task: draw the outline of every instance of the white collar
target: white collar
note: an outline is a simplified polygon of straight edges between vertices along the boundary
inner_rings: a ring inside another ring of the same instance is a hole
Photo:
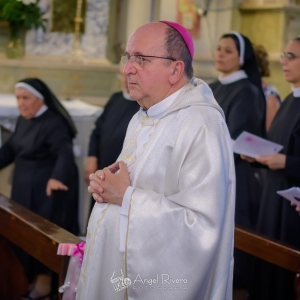
[[[221,74],[218,78],[221,84],[226,85],[237,81],[242,79],[249,78],[244,70],[239,70],[229,75],[222,77]]]
[[[164,114],[172,104],[177,97],[180,93],[183,88],[182,86],[182,88],[178,90],[166,98],[152,106],[146,111],[141,108],[142,114],[151,118],[155,118],[158,119],[164,115]]]
[[[34,118],[36,118],[43,114],[48,108],[46,105],[43,105],[37,112],[33,117]]]
[[[299,96],[300,98],[300,87],[295,88],[293,87],[292,86],[293,96],[298,98]]]
[[[122,93],[123,91],[123,97],[127,100],[134,101],[136,100],[131,99],[130,94],[123,90]]]

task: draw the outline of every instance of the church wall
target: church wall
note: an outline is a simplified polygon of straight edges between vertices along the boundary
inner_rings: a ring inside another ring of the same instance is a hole
[[[120,54],[125,49],[127,40],[131,33],[139,26],[152,20],[168,19],[175,22],[177,18],[177,0],[87,0],[91,3],[97,3],[102,5],[102,12],[98,17],[104,17],[97,27],[102,34],[97,44],[101,45],[96,59],[91,57],[84,62],[80,61],[71,61],[63,55],[57,56],[57,61],[52,58],[53,54],[57,54],[57,50],[52,47],[34,46],[33,42],[35,33],[30,31],[27,36],[27,55],[23,60],[17,61],[6,60],[4,53],[5,47],[8,37],[8,32],[6,24],[0,23],[0,92],[13,92],[13,82],[27,76],[38,76],[45,80],[55,92],[64,98],[70,98],[79,97],[95,104],[103,105],[112,92],[119,89],[117,77],[118,68],[116,64],[109,63],[106,57],[116,62]],[[290,85],[284,81],[278,59],[278,55],[282,50],[287,37],[286,33],[300,31],[300,17],[297,9],[288,11],[278,4],[273,8],[269,5],[259,4],[259,9],[249,9],[250,4],[256,2],[263,3],[263,1],[247,0],[248,9],[234,9],[234,5],[242,1],[232,0],[212,0],[210,8],[206,16],[201,16],[200,38],[194,38],[195,46],[195,54],[194,65],[195,75],[209,82],[215,79],[218,75],[213,65],[213,55],[219,37],[224,33],[233,29],[240,31],[249,37],[253,42],[263,44],[270,53],[271,77],[267,79],[279,88],[280,92],[284,97],[290,90]],[[108,22],[108,1],[115,6],[120,4],[119,15],[114,15],[115,19],[109,21],[118,23],[114,32],[109,32],[109,42],[105,41],[105,27]],[[84,49],[92,49],[88,46],[94,15],[87,24],[87,38],[83,39]],[[55,34],[46,33],[48,43]],[[109,55],[103,50],[108,46]],[[195,1],[199,5],[207,1]],[[221,12],[216,11],[224,8],[230,8]],[[117,49],[115,55],[110,55],[113,50]],[[286,27],[295,28],[286,32]],[[35,56],[38,52],[46,56]],[[43,57],[44,61],[39,60]]]
[[[127,13],[126,20],[127,18],[126,31],[125,45],[126,47],[126,42],[130,35],[135,29],[144,24],[150,22],[151,2],[151,0],[142,0],[144,1],[136,0],[127,0]]]
[[[243,1],[231,0],[212,0],[210,9],[205,17],[201,16],[201,21],[200,38],[194,39],[195,47],[195,55],[194,64],[195,76],[199,77],[208,82],[215,80],[218,74],[214,67],[213,56],[219,37],[226,32],[233,30],[237,30],[249,37],[254,43],[263,44],[269,53],[271,74],[266,80],[276,86],[284,98],[290,91],[290,84],[285,82],[279,60],[279,55],[287,41],[291,38],[297,35],[296,32],[300,33],[300,13],[296,12],[299,10],[299,0],[295,2],[294,6],[289,4],[289,0],[268,1],[260,0],[245,0],[248,10],[236,6]],[[137,0],[127,0],[130,8],[127,15],[128,25],[126,28],[126,40],[132,31],[142,24],[147,22],[152,19],[150,13],[151,5],[148,0],[142,3]],[[176,22],[177,14],[176,0],[154,0],[154,21],[164,19]],[[136,16],[137,11],[141,12],[144,6],[144,13],[140,13],[137,20],[131,16]],[[195,1],[199,5],[205,1]],[[227,10],[216,12],[216,10],[223,10],[223,8]],[[250,10],[249,5],[255,8]]]
[[[103,60],[103,62],[96,62],[90,65],[85,65],[81,63],[72,62],[65,59],[61,59],[50,57],[27,57],[21,60],[8,60],[2,55],[0,58],[0,93],[12,93],[14,90],[14,84],[19,80],[28,77],[37,77],[43,79],[57,95],[63,99],[80,99],[96,105],[104,105],[107,99],[114,91],[118,89],[118,82],[116,76],[119,69],[117,65],[113,65]]]
[[[194,39],[195,47],[195,53],[194,66],[195,76],[199,77],[208,82],[210,82],[217,77],[217,73],[214,68],[213,55],[215,47],[220,36],[225,32],[230,31],[231,21],[231,10],[217,13],[213,12],[209,12],[206,17],[201,17],[201,21],[200,38]],[[126,38],[128,38],[132,32],[139,26],[150,21],[151,19],[151,8],[147,14],[147,9],[152,1],[148,0],[141,1],[137,0],[128,0],[129,6],[134,10],[139,11],[143,17],[140,16],[136,19],[132,17],[132,10],[128,8],[127,16],[128,24],[126,34]],[[152,21],[164,20],[175,21],[176,23],[177,13],[177,1],[173,0],[159,0],[153,1],[154,5],[154,12]],[[231,7],[233,0],[217,0],[213,2],[213,8],[218,8],[222,3],[222,7]]]
[[[109,0],[86,0],[87,2],[85,18],[85,30],[81,37],[81,47],[84,57],[89,58],[105,58],[105,54],[107,43],[106,33],[108,24],[109,10]],[[44,13],[44,18],[48,20],[45,33],[42,29],[38,30],[31,30],[27,32],[26,39],[26,53],[34,55],[46,55],[65,56],[71,54],[74,40],[74,34],[69,33],[51,32],[52,24],[52,11],[53,1],[49,0],[41,0],[41,9]],[[60,1],[56,1],[57,5]]]
[[[109,62],[106,58],[107,39],[106,34],[110,8],[109,6],[110,0],[87,0],[88,3],[86,11],[85,33],[81,37],[81,46],[83,53],[84,59],[71,56],[74,34],[57,33],[51,32],[51,0],[42,0],[43,11],[45,11],[45,17],[48,18],[49,22],[46,32],[32,30],[27,32],[26,37],[26,56],[22,59],[7,59],[5,55],[5,47],[7,43],[9,34],[8,26],[4,23],[0,23],[0,93],[12,93],[15,82],[26,77],[38,77],[45,81],[58,96],[63,99],[72,98],[79,98],[93,104],[103,106],[111,94],[115,91],[119,89],[117,74],[119,70],[118,66]]]
[[[262,44],[266,49],[269,55],[271,76],[265,80],[275,85],[278,89],[283,99],[291,92],[291,85],[285,81],[279,59],[279,55],[284,49],[289,40],[300,34],[300,5],[296,2],[288,0],[269,1],[268,3],[264,3],[264,1],[247,0],[234,14],[233,25],[232,27],[249,37],[253,43]]]

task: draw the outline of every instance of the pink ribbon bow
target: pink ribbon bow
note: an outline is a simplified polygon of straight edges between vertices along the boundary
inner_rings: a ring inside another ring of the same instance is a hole
[[[83,260],[84,254],[85,242],[80,242],[82,243],[77,242],[76,245],[76,247],[73,253],[74,256],[79,256],[80,265],[81,265]]]

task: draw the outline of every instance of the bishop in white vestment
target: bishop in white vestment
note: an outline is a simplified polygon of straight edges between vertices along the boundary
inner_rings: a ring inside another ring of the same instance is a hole
[[[130,186],[126,189],[121,206],[110,203],[95,203],[88,225],[87,242],[77,293],[77,300],[111,300],[136,299],[147,300],[162,299],[167,300],[232,299],[233,242],[234,230],[235,186],[235,176],[231,141],[222,110],[216,102],[210,89],[204,82],[196,78],[193,78],[183,86],[146,110],[141,108],[131,121],[128,128],[123,148],[119,158],[120,173],[128,169],[130,181]]]

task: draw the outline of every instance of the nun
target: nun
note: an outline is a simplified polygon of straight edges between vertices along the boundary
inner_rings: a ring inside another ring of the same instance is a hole
[[[210,84],[212,90],[216,100],[224,111],[227,125],[232,139],[235,140],[244,130],[259,136],[264,137],[265,133],[265,107],[266,105],[262,89],[261,78],[252,45],[249,39],[237,32],[232,32],[222,36],[218,43],[214,58],[216,68],[220,73],[218,80]],[[234,155],[236,174],[236,205],[235,218],[236,224],[240,225],[248,229],[255,229],[257,223],[259,207],[259,202],[261,195],[261,185],[257,171],[247,162],[242,160],[239,155]],[[234,288],[246,291],[249,286],[251,263],[251,257],[243,252],[235,249],[234,255],[235,259],[234,276]]]
[[[72,140],[76,134],[76,129],[70,116],[44,82],[35,78],[27,78],[15,84],[15,93],[20,114],[13,134],[0,150],[0,169],[14,162],[15,166],[13,175],[11,199],[44,218],[73,233],[78,233],[78,224],[77,219],[78,211],[78,171],[76,166],[72,148]],[[21,259],[30,280],[38,274],[50,272],[47,268],[36,262],[21,255]],[[44,288],[45,294],[36,291],[41,287],[34,289],[29,297],[36,298],[50,293],[50,286]],[[35,281],[39,286],[39,278]]]
[[[85,180],[88,186],[90,182],[89,175],[114,163],[117,159],[121,152],[127,129],[129,123],[134,114],[137,113],[140,107],[138,103],[130,98],[126,75],[123,74],[123,65],[120,69],[119,77],[122,87],[122,91],[113,94],[107,103],[102,114],[96,121],[94,130],[92,132],[90,138],[88,156],[85,171]]]
[[[290,205],[290,202],[277,194],[276,191],[288,189],[292,187],[300,187],[300,75],[300,36],[288,43],[283,54],[281,56],[281,63],[286,81],[292,84],[292,93],[286,97],[274,118],[268,133],[268,139],[273,142],[278,143],[284,146],[281,152],[277,154],[257,159],[244,158],[251,162],[255,161],[266,168],[267,174],[267,180],[263,190],[258,223],[258,232],[269,238],[277,240],[285,244],[300,248],[300,235],[298,231],[300,227],[300,218],[294,207]],[[295,295],[294,284],[295,274],[291,272],[256,258],[254,266],[254,275],[251,281],[250,295],[249,299],[256,299],[254,300],[267,299],[277,300],[286,299],[296,299]]]
[[[273,120],[281,104],[281,99],[278,91],[275,86],[265,81],[263,77],[269,77],[270,75],[269,65],[268,54],[265,49],[262,45],[253,45],[259,68],[260,74],[262,78],[262,86],[264,94],[266,101],[266,131],[268,131]]]
[[[134,114],[137,113],[140,107],[138,103],[130,98],[130,96],[126,77],[123,72],[123,65],[120,69],[119,77],[122,88],[121,92],[114,93],[108,101],[101,116],[96,120],[95,127],[90,136],[88,155],[85,168],[84,175],[85,180],[88,185],[90,184],[90,174],[94,173],[98,170],[104,169],[105,167],[113,164],[117,159],[121,152],[127,129],[129,123]],[[91,197],[90,213],[91,212],[96,201]]]

